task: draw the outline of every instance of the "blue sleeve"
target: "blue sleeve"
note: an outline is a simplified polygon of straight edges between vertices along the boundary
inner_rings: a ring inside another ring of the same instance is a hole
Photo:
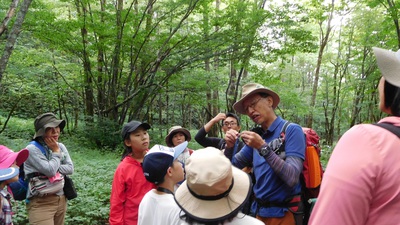
[[[253,156],[253,148],[250,147],[246,145],[244,145],[244,146],[237,154],[232,157],[232,164],[236,167],[240,169],[244,168],[245,167],[250,167],[252,166]]]

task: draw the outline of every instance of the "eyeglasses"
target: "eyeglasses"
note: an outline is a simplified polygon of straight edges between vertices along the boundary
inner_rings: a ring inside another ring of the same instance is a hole
[[[225,122],[224,121],[223,126],[229,127],[230,126],[234,126],[238,124],[236,123],[232,121],[233,122]]]
[[[247,113],[250,107],[251,109],[252,107],[253,111],[256,105],[262,98],[261,96],[260,98],[259,98],[251,103],[247,106],[245,106],[245,110]]]

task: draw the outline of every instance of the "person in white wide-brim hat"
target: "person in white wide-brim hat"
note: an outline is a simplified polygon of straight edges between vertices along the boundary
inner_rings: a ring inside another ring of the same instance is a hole
[[[232,166],[228,158],[224,156],[223,152],[213,147],[208,147],[204,149],[196,150],[187,161],[186,167],[186,181],[179,187],[175,193],[175,200],[184,213],[181,217],[187,222],[181,224],[217,224],[232,225],[236,224],[251,225],[262,225],[262,222],[252,217],[242,214],[240,211],[249,197],[251,192],[251,180],[248,174]]]
[[[341,137],[331,155],[325,172],[319,196],[310,218],[310,225],[357,224],[371,225],[380,224],[399,224],[400,216],[398,212],[400,208],[400,181],[399,177],[400,171],[400,138],[396,135],[400,135],[400,50],[396,52],[379,48],[373,48],[378,67],[382,75],[378,84],[379,100],[379,110],[389,115],[380,120],[377,125],[369,124],[361,124],[353,126]],[[392,128],[395,133],[388,131]]]

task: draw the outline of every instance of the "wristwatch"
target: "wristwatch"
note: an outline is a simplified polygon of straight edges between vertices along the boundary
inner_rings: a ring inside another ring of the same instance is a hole
[[[267,155],[270,150],[270,147],[267,145],[263,147],[259,150],[259,154],[264,157],[265,156]]]

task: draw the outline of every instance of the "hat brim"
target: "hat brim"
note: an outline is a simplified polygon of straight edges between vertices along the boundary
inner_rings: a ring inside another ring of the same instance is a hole
[[[21,166],[23,162],[24,163],[26,161],[29,156],[29,150],[27,149],[23,149],[18,152],[17,153],[16,162],[17,166]]]
[[[188,141],[185,141],[180,144],[172,148],[174,148],[174,160],[176,160],[182,152],[186,149],[188,145]]]
[[[243,102],[247,99],[253,95],[257,93],[263,93],[267,94],[272,97],[273,101],[273,103],[272,108],[275,109],[278,105],[280,101],[280,98],[278,94],[271,90],[266,88],[259,88],[250,92],[235,103],[234,103],[233,107],[235,110],[237,112],[241,114],[245,114],[247,113],[246,110],[243,105]]]
[[[190,142],[191,138],[191,134],[190,133],[187,129],[183,128],[179,128],[177,129],[176,129],[171,132],[166,136],[165,141],[168,147],[174,147],[173,142],[172,144],[172,139],[173,135],[175,135],[177,133],[181,132],[185,135],[186,139],[186,141]]]
[[[148,123],[144,123],[137,121],[132,121],[126,124],[125,124],[122,130],[122,136],[123,140],[127,139],[128,138],[130,133],[135,131],[136,130],[140,127],[141,127],[146,130],[152,129],[151,128],[151,127]]]
[[[36,132],[33,138],[34,139],[38,137],[40,137],[44,135],[47,128],[51,128],[60,127],[61,132],[64,128],[66,123],[65,120],[56,120],[46,124]]]
[[[187,181],[184,181],[175,192],[175,200],[180,207],[185,213],[199,221],[204,222],[211,222],[228,218],[232,215],[236,214],[243,206],[248,199],[250,195],[251,191],[251,180],[249,175],[235,167],[232,166],[232,171],[234,182],[233,187],[228,196],[222,198],[218,200],[210,201],[212,200],[202,200],[195,197],[191,194],[187,186]]]
[[[378,66],[382,74],[382,75],[385,79],[387,81],[391,84],[397,87],[400,87],[400,51],[396,52],[375,47],[373,47],[373,50],[376,57],[377,63]]]
[[[3,169],[11,167],[14,163],[15,162],[17,166],[21,166],[22,163],[26,161],[26,160],[29,156],[29,150],[25,149],[23,149],[18,152],[13,152],[12,150],[6,149],[10,151],[10,153],[5,156],[4,155],[4,159],[0,164],[0,169]]]
[[[4,181],[12,178],[18,175],[19,173],[19,169],[14,167],[9,167],[11,168],[0,169],[0,181]]]

